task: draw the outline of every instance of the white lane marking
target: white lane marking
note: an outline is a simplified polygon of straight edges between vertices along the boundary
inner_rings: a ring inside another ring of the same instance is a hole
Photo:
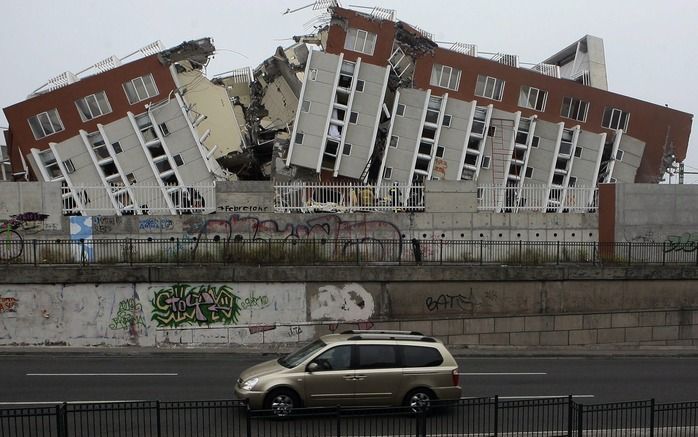
[[[178,376],[178,373],[27,373],[26,376]]]
[[[479,373],[458,373],[459,375],[464,376],[530,376],[547,375],[547,372],[520,372],[516,373],[506,372],[483,372]]]
[[[498,399],[542,399],[561,398],[565,398],[569,395],[547,395],[545,396],[498,396]],[[585,394],[587,395],[570,395],[574,398],[594,398],[596,395]]]

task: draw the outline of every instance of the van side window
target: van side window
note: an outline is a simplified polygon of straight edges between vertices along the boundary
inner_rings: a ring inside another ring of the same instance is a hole
[[[317,363],[323,371],[338,370],[347,370],[351,368],[351,345],[345,345],[332,348],[326,351],[313,360],[313,361]]]
[[[395,346],[387,345],[358,345],[358,362],[357,369],[371,369],[394,368],[399,367],[397,359],[396,348]]]
[[[429,367],[438,366],[443,363],[443,358],[438,350],[430,347],[410,346],[399,346],[402,354],[402,359],[403,367]]]

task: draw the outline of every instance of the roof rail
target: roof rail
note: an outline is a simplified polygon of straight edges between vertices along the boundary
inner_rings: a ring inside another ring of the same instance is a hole
[[[435,338],[426,336],[421,336],[406,334],[408,335],[378,334],[369,334],[365,333],[360,335],[355,335],[347,339],[351,341],[366,340],[394,340],[398,341],[402,340],[409,341],[420,341],[425,342],[436,343],[437,341]]]
[[[420,332],[416,331],[391,330],[348,330],[341,333],[342,334],[388,334],[403,335],[424,336],[424,334]]]

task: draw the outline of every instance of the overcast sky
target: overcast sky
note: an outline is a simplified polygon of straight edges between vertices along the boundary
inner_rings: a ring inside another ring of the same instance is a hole
[[[276,46],[291,44],[290,36],[313,32],[312,26],[305,26],[320,13],[309,8],[287,15],[281,12],[310,4],[311,0],[146,0],[3,0],[3,19],[0,25],[0,53],[4,62],[0,92],[0,106],[5,107],[21,101],[50,78],[66,71],[76,72],[112,55],[122,57],[156,40],[170,47],[187,40],[208,36],[213,37],[218,53],[208,67],[209,76],[245,66],[254,66],[272,54]],[[694,0],[452,0],[386,0],[379,2],[343,1],[341,5],[380,6],[397,10],[398,19],[414,24],[434,34],[437,41],[455,41],[477,44],[480,51],[519,54],[521,62],[537,63],[588,33],[604,39],[609,87],[612,91],[694,114],[698,113],[697,76],[698,70],[698,1]],[[686,162],[687,170],[698,171],[698,131],[694,128]],[[4,114],[0,114],[0,126],[7,126]],[[689,176],[686,180],[698,184],[698,176]]]

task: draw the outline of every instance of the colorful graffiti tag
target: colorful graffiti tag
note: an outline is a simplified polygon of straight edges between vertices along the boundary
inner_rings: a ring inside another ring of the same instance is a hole
[[[233,324],[237,322],[241,310],[240,299],[229,286],[175,284],[170,287],[163,288],[155,292],[152,301],[153,310],[151,318],[160,327],[176,328],[182,326],[196,326],[216,324]]]
[[[0,313],[9,312],[16,312],[17,299],[13,297],[0,297]]]
[[[132,333],[139,327],[146,328],[145,317],[143,313],[142,304],[132,297],[121,301],[119,305],[117,313],[112,319],[109,328],[113,330],[122,329],[127,329]]]

